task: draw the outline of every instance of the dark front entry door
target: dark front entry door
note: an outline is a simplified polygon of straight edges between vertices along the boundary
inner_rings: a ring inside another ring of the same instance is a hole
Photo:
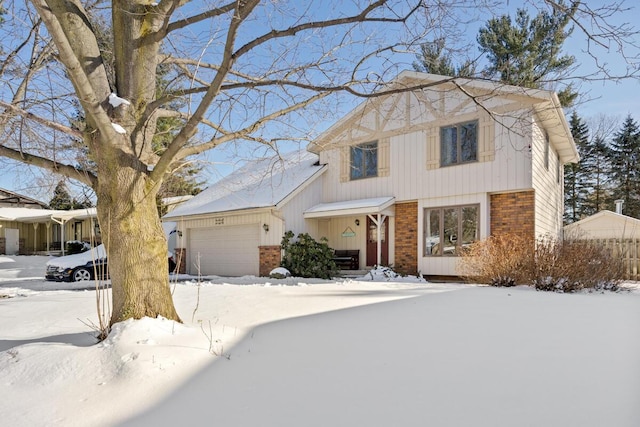
[[[370,217],[367,217],[367,261],[366,266],[373,266],[377,264],[377,227]],[[389,218],[386,216],[381,228],[381,265],[388,265],[388,226]]]

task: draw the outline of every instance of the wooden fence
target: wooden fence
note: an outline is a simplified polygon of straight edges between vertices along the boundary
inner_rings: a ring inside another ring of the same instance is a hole
[[[624,275],[626,280],[640,280],[640,240],[636,239],[618,239],[611,238],[607,239],[593,239],[598,243],[607,248],[613,253],[614,257],[623,259],[624,264]]]

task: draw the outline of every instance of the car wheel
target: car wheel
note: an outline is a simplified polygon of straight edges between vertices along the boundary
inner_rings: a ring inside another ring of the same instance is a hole
[[[72,277],[74,282],[81,281],[86,281],[91,280],[91,274],[89,270],[85,268],[78,268],[78,269],[74,271]]]

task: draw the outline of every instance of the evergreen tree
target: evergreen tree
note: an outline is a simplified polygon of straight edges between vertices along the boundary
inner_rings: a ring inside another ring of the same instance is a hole
[[[64,181],[59,181],[54,190],[54,194],[52,199],[50,200],[49,205],[51,209],[60,210],[64,210],[81,209],[88,208],[93,206],[92,202],[87,198],[84,199],[84,201],[80,201],[75,198],[72,198],[67,189]]]
[[[585,216],[585,206],[589,190],[589,172],[583,167],[584,162],[589,156],[589,131],[587,125],[578,115],[574,110],[569,122],[572,135],[582,161],[581,163],[565,164],[564,179],[564,190],[565,210],[564,217],[565,223],[571,223],[579,220]]]
[[[457,77],[469,77],[475,74],[475,64],[470,60],[466,60],[461,66],[454,66],[451,56],[445,52],[445,42],[444,38],[438,38],[433,41],[420,44],[420,54],[416,55],[418,61],[414,62],[413,66],[416,71],[439,75]]]
[[[640,219],[640,131],[637,124],[629,114],[625,120],[620,131],[615,134],[611,144],[611,155],[612,171],[611,176],[613,183],[613,197],[616,199],[623,199],[625,204],[624,214]]]
[[[581,163],[581,172],[585,178],[585,183],[587,186],[586,197],[583,201],[581,212],[581,218],[594,214],[608,207],[612,201],[610,181],[610,177],[612,169],[611,164],[611,148],[602,137],[597,137],[589,144],[589,148],[585,153]]]
[[[70,195],[63,181],[59,181],[54,190],[54,194],[52,199],[50,200],[49,205],[52,209],[59,210],[68,210],[72,209],[72,200]]]
[[[559,7],[555,7],[552,12],[542,11],[532,19],[525,9],[517,9],[514,23],[509,15],[489,19],[485,27],[480,29],[477,39],[482,52],[486,54],[490,64],[484,71],[488,78],[498,79],[504,83],[531,88],[543,88],[568,70],[575,62],[574,56],[561,54],[562,45],[571,33],[571,29],[564,31],[579,6],[580,1],[572,1],[570,6],[565,6],[562,1],[558,1]],[[557,93],[564,107],[570,105],[577,95],[569,85]]]

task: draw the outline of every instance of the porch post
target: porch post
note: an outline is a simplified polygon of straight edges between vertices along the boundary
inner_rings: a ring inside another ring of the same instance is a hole
[[[66,255],[65,254],[65,247],[64,230],[66,221],[62,218],[59,221],[52,216],[51,215],[51,219],[57,223],[60,224],[61,228],[61,244],[62,256]]]
[[[382,247],[381,238],[381,226],[382,222],[381,219],[381,215],[379,212],[376,216],[377,236],[377,265],[380,266],[381,264],[381,251]]]
[[[372,215],[367,215],[373,222],[376,226],[377,238],[377,260],[376,262],[379,267],[381,263],[381,253],[382,249],[381,234],[381,226],[384,222],[387,216],[379,213],[375,217]]]
[[[46,246],[47,254],[49,254],[50,248],[50,233],[51,223],[50,221],[46,223],[47,232],[46,230],[46,237],[47,241],[46,242]]]
[[[34,224],[33,222],[34,232],[34,253],[38,252],[37,251],[37,231],[39,224],[40,223],[35,222]]]

